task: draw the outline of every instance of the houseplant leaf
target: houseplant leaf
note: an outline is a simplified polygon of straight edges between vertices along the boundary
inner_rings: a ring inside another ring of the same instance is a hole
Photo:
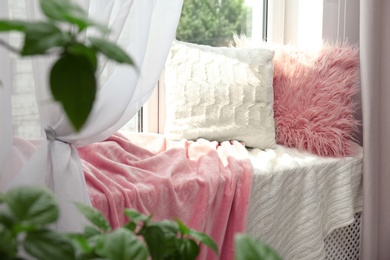
[[[97,227],[105,231],[109,231],[111,228],[108,222],[102,214],[102,213],[97,210],[93,208],[80,203],[75,203],[75,204],[81,213],[91,222],[97,226],[95,227]],[[87,230],[91,231],[90,229]]]
[[[104,241],[103,251],[105,256],[112,260],[120,260],[127,259],[142,260],[147,259],[148,255],[147,249],[143,243],[138,238],[135,234],[123,228],[118,228],[112,232],[107,235]]]
[[[93,249],[90,244],[89,245],[88,238],[83,234],[67,234],[66,236],[72,241],[74,246],[77,251],[81,251],[84,255],[93,251]]]
[[[186,226],[183,222],[178,219],[176,221],[177,225],[178,223],[179,231],[182,232],[180,233],[184,235],[189,234],[190,230],[190,228]]]
[[[91,226],[86,226],[84,229],[84,233],[83,235],[87,238],[88,238],[102,234],[102,232],[95,228]]]
[[[129,219],[129,221],[124,227],[131,231],[135,231],[140,222],[143,224],[144,224],[150,221],[152,217],[153,216],[147,216],[135,210],[131,209],[125,209],[125,214]]]
[[[61,30],[53,24],[44,22],[36,22],[38,23],[33,23],[25,27],[25,39],[21,54],[23,56],[40,54],[44,54],[50,49],[54,47],[63,46],[70,39],[64,35]]]
[[[180,231],[183,235],[188,235],[193,238],[204,244],[212,249],[218,256],[218,247],[214,241],[213,239],[204,233],[196,231],[192,229],[191,229],[185,225],[180,220],[176,220],[176,221],[178,224]]]
[[[163,258],[168,247],[166,246],[167,242],[167,238],[164,234],[163,230],[159,227],[155,226],[150,226],[152,227],[147,227],[147,228],[143,234],[142,234],[146,243],[147,243],[150,254],[153,260],[158,260]],[[172,245],[174,242],[174,236],[170,239],[172,240]]]
[[[135,210],[131,209],[125,209],[125,214],[131,221],[136,222],[147,222],[151,220],[151,216],[147,216]]]
[[[282,260],[275,251],[265,244],[250,237],[246,235],[240,234],[235,235],[235,259],[238,260]]]
[[[61,103],[70,121],[76,130],[80,130],[86,121],[92,109],[96,93],[96,81],[94,68],[94,64],[91,63],[90,59],[82,55],[77,55],[66,52],[53,66],[50,73],[50,85],[53,96],[57,101]]]
[[[24,247],[27,252],[38,259],[42,260],[63,259],[63,260],[70,259],[75,259],[75,251],[73,246],[71,242],[59,233],[44,229],[31,232],[28,232],[24,241]]]
[[[17,252],[17,247],[18,245],[17,240],[13,231],[12,230],[5,227],[0,224],[0,259],[5,259],[9,258],[12,259],[16,256]]]
[[[18,31],[22,32],[25,31],[26,27],[26,26],[30,23],[25,21],[9,20],[0,20],[0,32],[13,31]]]
[[[126,63],[132,65],[134,64],[133,61],[126,52],[117,45],[108,41],[104,39],[92,37],[89,38],[89,39],[92,45],[93,46],[110,59],[114,60],[119,63]]]
[[[155,260],[162,259],[167,256],[171,255],[175,250],[175,243],[179,229],[176,223],[172,221],[166,220],[162,220],[164,221],[148,223],[147,225],[142,228],[140,232],[148,246],[151,257]]]
[[[40,6],[44,14],[49,18],[56,21],[68,22],[75,25],[79,28],[79,32],[83,30],[89,26],[94,25],[98,25],[90,20],[87,15],[85,11],[78,5],[74,3],[69,0],[53,0],[49,1],[45,0],[40,0]]]
[[[1,206],[0,207],[0,224],[5,227],[9,229],[12,229],[15,223],[15,220],[9,208]],[[5,201],[5,196],[4,199]]]
[[[179,255],[179,259],[186,260],[191,260],[196,258],[200,251],[198,244],[193,240],[191,239],[185,238],[183,239],[177,240],[179,251],[178,249]]]
[[[210,248],[218,255],[218,247],[217,245],[211,237],[204,233],[200,232],[190,229],[189,231],[189,235],[207,246]]]
[[[40,225],[44,225],[52,223],[57,220],[59,215],[59,211],[56,203],[53,196],[49,191],[45,189],[40,187],[30,186],[20,186],[9,191],[6,196],[5,201],[10,210],[17,221],[32,224]]]
[[[80,43],[76,43],[69,46],[68,45],[67,51],[72,54],[75,55],[79,55],[84,56],[89,59],[94,71],[96,71],[98,63],[98,61],[96,52],[97,51],[92,48]]]

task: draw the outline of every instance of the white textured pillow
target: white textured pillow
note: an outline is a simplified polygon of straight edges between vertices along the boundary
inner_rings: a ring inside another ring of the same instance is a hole
[[[174,41],[164,69],[163,79],[166,89],[166,119],[164,132],[169,138],[177,140],[184,138],[191,140],[202,138],[218,142],[233,140],[243,141],[246,146],[263,149],[275,147],[275,127],[273,109],[273,51],[267,49],[215,47],[192,44]]]

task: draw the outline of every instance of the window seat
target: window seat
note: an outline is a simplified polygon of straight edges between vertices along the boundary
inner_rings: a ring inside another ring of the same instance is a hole
[[[128,162],[132,167],[127,173],[123,173],[122,166],[104,170],[126,179],[130,183],[118,182],[106,185],[92,185],[89,169],[102,167],[101,161],[91,161],[86,156],[94,147],[79,150],[93,204],[105,213],[114,225],[124,223],[126,217],[121,213],[124,207],[131,207],[148,214],[152,214],[156,220],[178,217],[191,227],[209,234],[215,239],[222,252],[221,259],[233,259],[233,234],[237,232],[246,232],[253,237],[270,245],[285,259],[327,259],[326,238],[334,231],[353,223],[355,214],[362,211],[362,149],[356,144],[354,156],[342,158],[326,158],[279,145],[273,150],[247,149],[237,143],[233,145],[229,142],[220,143],[198,140],[201,145],[191,147],[192,142],[185,140],[175,142],[169,141],[161,134],[122,133],[131,144],[134,161]],[[200,259],[217,259],[214,253],[203,249]],[[182,149],[188,161],[178,162],[182,159],[175,153],[175,149]],[[195,149],[204,149],[204,145],[215,147],[202,154]],[[143,148],[150,152],[148,156],[138,154]],[[167,159],[164,155],[173,156],[173,162],[159,161]],[[148,165],[144,175],[135,168],[145,168]],[[157,188],[153,186],[157,180],[162,184]],[[118,164],[122,160],[117,153],[118,160],[113,164]],[[154,176],[150,175],[150,169],[154,169]],[[166,180],[166,173],[172,174]],[[100,175],[99,180],[106,177]],[[96,187],[102,190],[97,192]]]
[[[326,158],[278,145],[274,150],[245,149],[239,142],[225,142],[219,143],[202,140],[191,142],[186,140],[178,141],[168,141],[162,134],[130,133],[122,133],[122,135],[114,135],[109,141],[91,145],[79,150],[89,192],[93,205],[104,213],[114,227],[123,224],[126,220],[122,210],[127,206],[148,214],[153,214],[154,219],[178,218],[191,227],[211,235],[216,241],[222,253],[220,259],[233,259],[233,235],[237,232],[245,232],[275,248],[284,259],[332,259],[336,256],[344,255],[352,247],[358,251],[358,244],[351,245],[351,236],[359,237],[360,213],[362,209],[362,147],[355,145],[355,156],[340,158]],[[14,165],[22,166],[34,152],[41,141],[15,138],[11,157]],[[5,188],[19,169],[14,169],[1,175],[0,188]],[[202,248],[200,259],[217,259],[214,253]],[[100,146],[99,157],[91,159],[90,155],[97,151],[96,146]],[[109,146],[117,143],[121,143],[115,151]],[[347,259],[359,259],[356,255]]]

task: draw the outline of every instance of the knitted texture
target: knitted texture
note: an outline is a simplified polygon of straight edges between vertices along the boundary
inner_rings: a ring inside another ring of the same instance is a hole
[[[272,87],[273,73],[273,51],[266,49],[255,49],[251,50],[222,47],[203,46],[179,42],[174,42],[167,61],[163,78],[167,95],[166,120],[164,133],[170,138],[177,140],[183,138],[194,140],[201,138],[219,142],[231,140],[236,140],[244,142],[246,146],[264,149],[275,147],[275,126],[273,114],[273,91]]]
[[[253,182],[251,192],[251,199],[248,216],[248,224],[247,233],[252,237],[267,244],[276,250],[283,259],[296,260],[325,260],[326,253],[324,240],[332,231],[342,227],[346,227],[354,221],[354,214],[362,211],[363,199],[362,185],[363,177],[363,152],[361,147],[356,146],[354,157],[335,158],[331,157],[321,157],[308,152],[303,152],[293,148],[277,145],[275,149],[270,149],[263,151],[256,148],[249,152],[254,169]],[[348,258],[330,258],[334,259],[350,259]],[[345,245],[337,245],[341,248]]]

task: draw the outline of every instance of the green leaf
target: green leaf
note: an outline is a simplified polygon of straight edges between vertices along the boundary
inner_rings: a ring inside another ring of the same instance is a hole
[[[87,239],[88,238],[98,235],[103,234],[100,231],[90,226],[86,226],[84,230],[84,235]]]
[[[125,259],[142,260],[147,259],[148,255],[147,249],[143,243],[139,240],[135,234],[127,230],[122,228],[118,228],[111,233],[107,234],[104,243],[103,251],[106,257],[107,257],[111,260],[121,260]]]
[[[180,259],[187,260],[189,260],[196,259],[196,258],[200,251],[198,244],[193,240],[186,238],[178,240],[179,245],[179,251]]]
[[[282,260],[275,251],[265,244],[250,237],[246,235],[239,234],[235,236],[235,259],[238,260]]]
[[[214,240],[209,236],[207,234],[190,229],[190,230],[188,234],[192,237],[204,244],[210,248],[218,255],[218,247]]]
[[[168,239],[169,239],[166,235],[165,237],[163,230],[159,227],[155,226],[151,226],[146,228],[144,233],[143,234],[144,239],[147,244],[149,251],[150,254],[153,260],[156,260],[163,259],[166,251],[168,247],[166,245]],[[175,237],[171,237],[171,243],[173,243],[175,239]]]
[[[92,45],[93,46],[110,59],[114,60],[119,63],[126,63],[132,65],[134,64],[133,61],[127,53],[117,45],[104,39],[92,37],[89,38],[89,39]]]
[[[125,214],[131,221],[136,222],[140,221],[141,222],[146,222],[150,221],[151,217],[152,216],[147,216],[135,210],[131,209],[125,209]]]
[[[14,233],[9,229],[8,229],[0,224],[0,259],[11,259],[16,256],[17,252],[17,248],[18,244],[17,243],[17,239]]]
[[[86,56],[84,57],[88,58],[92,66],[94,71],[96,72],[97,68],[98,62],[96,51],[96,50],[85,45],[80,43],[76,43],[68,47],[68,52],[75,55]]]
[[[94,66],[89,59],[84,56],[65,53],[53,66],[50,73],[50,85],[53,96],[57,101],[61,103],[70,121],[78,132],[86,121],[92,109],[96,93],[96,82]]]
[[[34,231],[38,229],[39,229],[39,225],[33,224],[23,222],[21,223],[15,223],[13,228],[14,232],[18,233]]]
[[[49,230],[40,230],[27,233],[24,243],[24,247],[27,253],[36,258],[41,260],[64,259],[62,260],[71,259],[75,259],[75,251],[72,244],[68,239],[59,233]]]
[[[105,218],[101,212],[93,208],[80,203],[78,203],[76,202],[75,204],[81,213],[91,222],[97,226],[95,227],[97,227],[105,231],[109,231],[111,228],[108,222]]]
[[[0,32],[13,31],[17,31],[24,32],[26,28],[30,23],[30,22],[15,20],[9,21],[11,20],[0,20]]]
[[[75,25],[79,28],[79,32],[83,30],[89,26],[94,25],[98,25],[98,24],[89,19],[87,13],[78,5],[69,0],[40,0],[40,6],[44,14],[49,18],[53,20],[58,21],[68,22]],[[99,29],[103,27],[99,25]]]
[[[138,224],[136,223],[141,222],[143,225],[147,223],[151,220],[152,216],[147,216],[135,210],[131,209],[125,209],[125,214],[130,220],[124,227],[131,231],[135,231],[138,225]]]
[[[87,237],[86,237],[82,234],[68,234],[67,236],[73,243],[77,249],[84,253],[89,253],[93,251],[93,248],[89,245]]]
[[[9,229],[13,229],[13,228],[15,224],[15,219],[9,209],[9,208],[1,206],[0,209],[0,224]],[[5,197],[4,198],[5,200]]]
[[[137,224],[135,222],[131,221],[129,222],[123,226],[125,228],[133,232],[136,230],[137,226]]]
[[[143,235],[144,239],[148,246],[150,254],[154,260],[163,259],[167,256],[171,255],[175,250],[175,242],[177,238],[178,231],[179,229],[176,223],[172,221],[165,220],[163,221],[151,223],[147,225],[141,230],[141,234]]]
[[[6,203],[16,220],[20,222],[25,222],[29,224],[44,225],[52,223],[57,220],[59,215],[59,211],[56,203],[53,196],[49,191],[45,189],[40,187],[24,186],[20,186],[9,191],[6,197]]]
[[[173,221],[169,220],[162,220],[162,221],[150,223],[149,222],[148,227],[154,227],[154,226],[158,227],[163,231],[165,236],[170,237],[170,236],[175,237],[176,237],[179,231],[179,228],[177,223]]]
[[[60,29],[53,24],[45,22],[38,22],[34,23],[31,23],[25,27],[25,36],[24,45],[22,49],[21,54],[23,56],[40,54],[44,54],[52,48],[65,45],[69,41],[69,37],[62,33]]]
[[[107,234],[99,234],[101,235],[96,235],[88,239],[89,244],[93,247],[95,253],[101,256],[105,256],[104,249],[104,245],[106,237]]]
[[[186,226],[183,222],[178,219],[176,221],[177,225],[178,223],[179,231],[184,235],[189,234],[190,230],[190,228]]]

